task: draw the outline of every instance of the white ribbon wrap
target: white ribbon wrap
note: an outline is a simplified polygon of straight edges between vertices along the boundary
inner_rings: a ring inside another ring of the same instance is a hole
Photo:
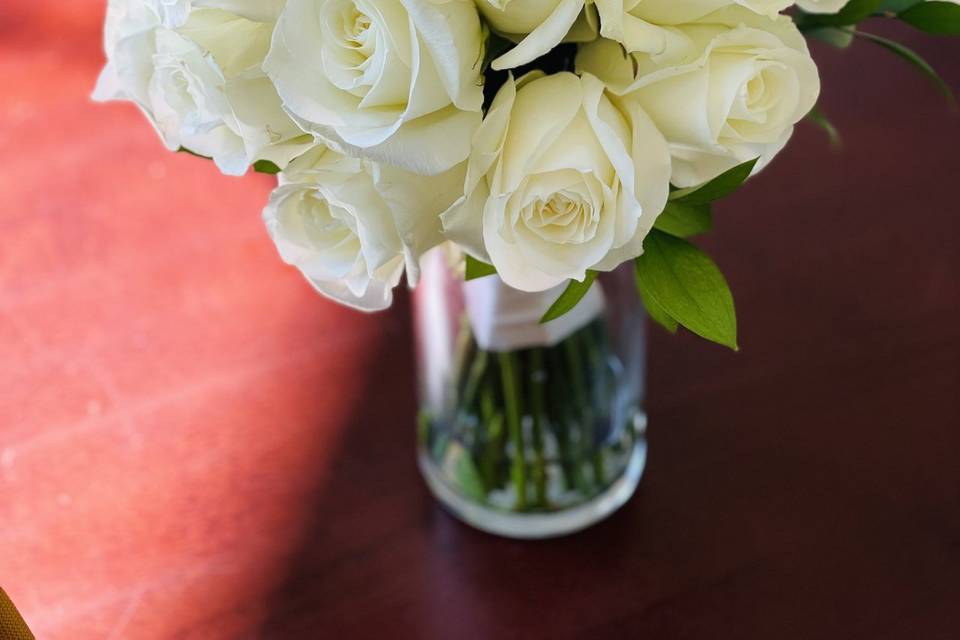
[[[546,291],[533,293],[516,290],[504,284],[499,277],[489,276],[464,283],[466,310],[476,340],[480,349],[501,352],[528,348],[553,346],[602,315],[605,307],[605,299],[600,285],[596,283],[572,310],[558,319],[542,324],[540,319],[566,288],[566,283]]]

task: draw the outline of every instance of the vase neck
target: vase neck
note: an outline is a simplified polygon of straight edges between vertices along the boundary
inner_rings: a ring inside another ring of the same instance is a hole
[[[474,336],[481,349],[492,351],[511,351],[526,348],[553,346],[602,315],[605,308],[605,300],[601,287],[594,285],[572,311],[555,320],[541,324],[540,320],[553,303],[560,297],[566,287],[566,283],[542,292],[525,292],[510,287],[495,275],[464,282],[465,306]]]

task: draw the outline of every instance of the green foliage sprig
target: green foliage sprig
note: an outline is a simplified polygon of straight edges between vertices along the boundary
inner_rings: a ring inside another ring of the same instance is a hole
[[[851,0],[838,14],[810,14],[798,10],[794,18],[798,28],[808,36],[842,49],[851,46],[855,39],[859,38],[879,46],[905,60],[930,79],[951,103],[955,105],[955,98],[949,86],[929,63],[915,51],[904,45],[888,38],[860,30],[859,24],[870,18],[893,18],[929,34],[952,36],[960,35],[960,5],[947,1],[909,0]],[[822,117],[819,123],[829,125]]]
[[[699,187],[677,190],[672,193],[663,214],[659,217],[644,243],[644,253],[635,260],[636,283],[643,303],[651,319],[673,333],[681,326],[704,338],[733,349],[738,349],[735,304],[728,284],[715,262],[685,238],[710,229],[712,225],[711,204],[735,192],[752,173],[758,160],[754,159],[736,166]]]

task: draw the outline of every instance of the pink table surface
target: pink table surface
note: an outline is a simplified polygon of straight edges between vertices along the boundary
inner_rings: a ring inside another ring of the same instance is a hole
[[[496,540],[461,527],[431,503],[413,463],[413,380],[406,298],[389,314],[365,317],[322,300],[278,258],[258,215],[272,184],[268,177],[227,178],[199,159],[165,152],[134,107],[87,101],[100,65],[101,0],[4,0],[0,27],[0,580],[40,639],[420,636],[425,637],[621,637],[725,637],[857,637],[957,637],[960,488],[957,427],[958,125],[936,94],[901,62],[866,47],[822,56],[827,106],[846,135],[847,152],[833,155],[818,131],[808,126],[766,176],[720,208],[717,233],[706,242],[731,279],[740,305],[743,351],[736,356],[686,337],[653,336],[651,363],[651,465],[638,496],[621,514],[586,535],[537,546]],[[955,86],[960,82],[959,49],[900,30],[894,32],[927,53]]]

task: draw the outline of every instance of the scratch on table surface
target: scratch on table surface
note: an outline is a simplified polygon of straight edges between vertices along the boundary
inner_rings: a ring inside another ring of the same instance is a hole
[[[97,368],[92,371],[92,376],[108,400],[108,406],[117,407],[122,406],[126,399],[117,386],[114,375],[109,369]],[[118,412],[117,416],[122,432],[132,449],[137,450],[142,446],[143,437],[136,427],[129,412]],[[99,417],[103,412],[103,406],[95,397],[87,401],[87,414],[92,418]]]
[[[124,610],[119,617],[113,628],[107,637],[107,640],[118,640],[123,637],[123,634],[126,630],[134,616],[142,600],[144,591],[143,589],[139,589],[131,595],[127,604]]]
[[[13,326],[17,330],[36,358],[49,365],[61,365],[63,354],[50,348],[47,343],[37,331],[15,314],[4,313]],[[116,383],[115,377],[109,369],[101,368],[89,368],[88,373],[106,399],[108,407],[122,406],[126,399]],[[138,431],[129,414],[120,413],[116,416],[120,422],[121,430],[133,448],[138,448],[142,443],[142,436]],[[86,400],[85,413],[87,418],[95,419],[104,413],[104,406],[99,398],[93,397]]]
[[[11,483],[16,480],[16,473],[14,467],[16,459],[16,450],[11,447],[5,447],[0,454],[0,468],[2,470],[4,482]]]
[[[17,448],[20,453],[66,438],[108,426],[120,420],[121,428],[131,424],[134,418],[190,398],[202,396],[216,390],[228,389],[253,378],[260,378],[279,370],[305,362],[315,362],[321,354],[333,358],[338,351],[354,349],[361,336],[354,338],[314,345],[293,351],[285,355],[267,360],[253,357],[247,366],[221,370],[177,387],[166,387],[150,395],[127,398],[116,408],[99,415],[85,415],[80,419],[63,424],[46,426],[44,431],[23,438],[18,442],[8,443]]]
[[[158,592],[182,591],[195,581],[214,576],[233,576],[244,570],[244,565],[237,562],[235,557],[228,553],[219,553],[208,557],[193,559],[186,566],[173,568],[152,576],[145,582],[136,582],[126,586],[119,585],[109,593],[96,598],[88,598],[86,593],[76,593],[56,601],[44,599],[44,594],[29,591],[24,594],[21,610],[27,615],[32,611],[42,611],[44,615],[30,616],[37,620],[35,631],[39,637],[54,635],[55,631],[66,628],[96,612],[101,612],[116,607],[123,607],[113,627],[105,638],[115,640],[123,637],[146,595]]]
[[[98,260],[87,261],[51,278],[33,278],[22,283],[3,279],[4,274],[0,271],[0,289],[13,293],[0,297],[0,313],[19,314],[24,308],[43,304],[49,301],[61,299],[69,293],[98,291],[104,281],[103,257]],[[202,233],[179,235],[177,243],[165,245],[164,251],[143,253],[139,247],[130,248],[127,253],[116,252],[110,256],[116,261],[122,261],[122,265],[115,267],[118,272],[128,265],[143,273],[157,273],[164,265],[181,263],[200,253],[206,254],[209,250],[209,236]],[[262,230],[255,226],[237,225],[231,229],[231,241],[241,245],[250,242],[259,242],[262,237]],[[31,220],[36,218],[35,212],[30,211]],[[134,265],[127,264],[135,261]]]

